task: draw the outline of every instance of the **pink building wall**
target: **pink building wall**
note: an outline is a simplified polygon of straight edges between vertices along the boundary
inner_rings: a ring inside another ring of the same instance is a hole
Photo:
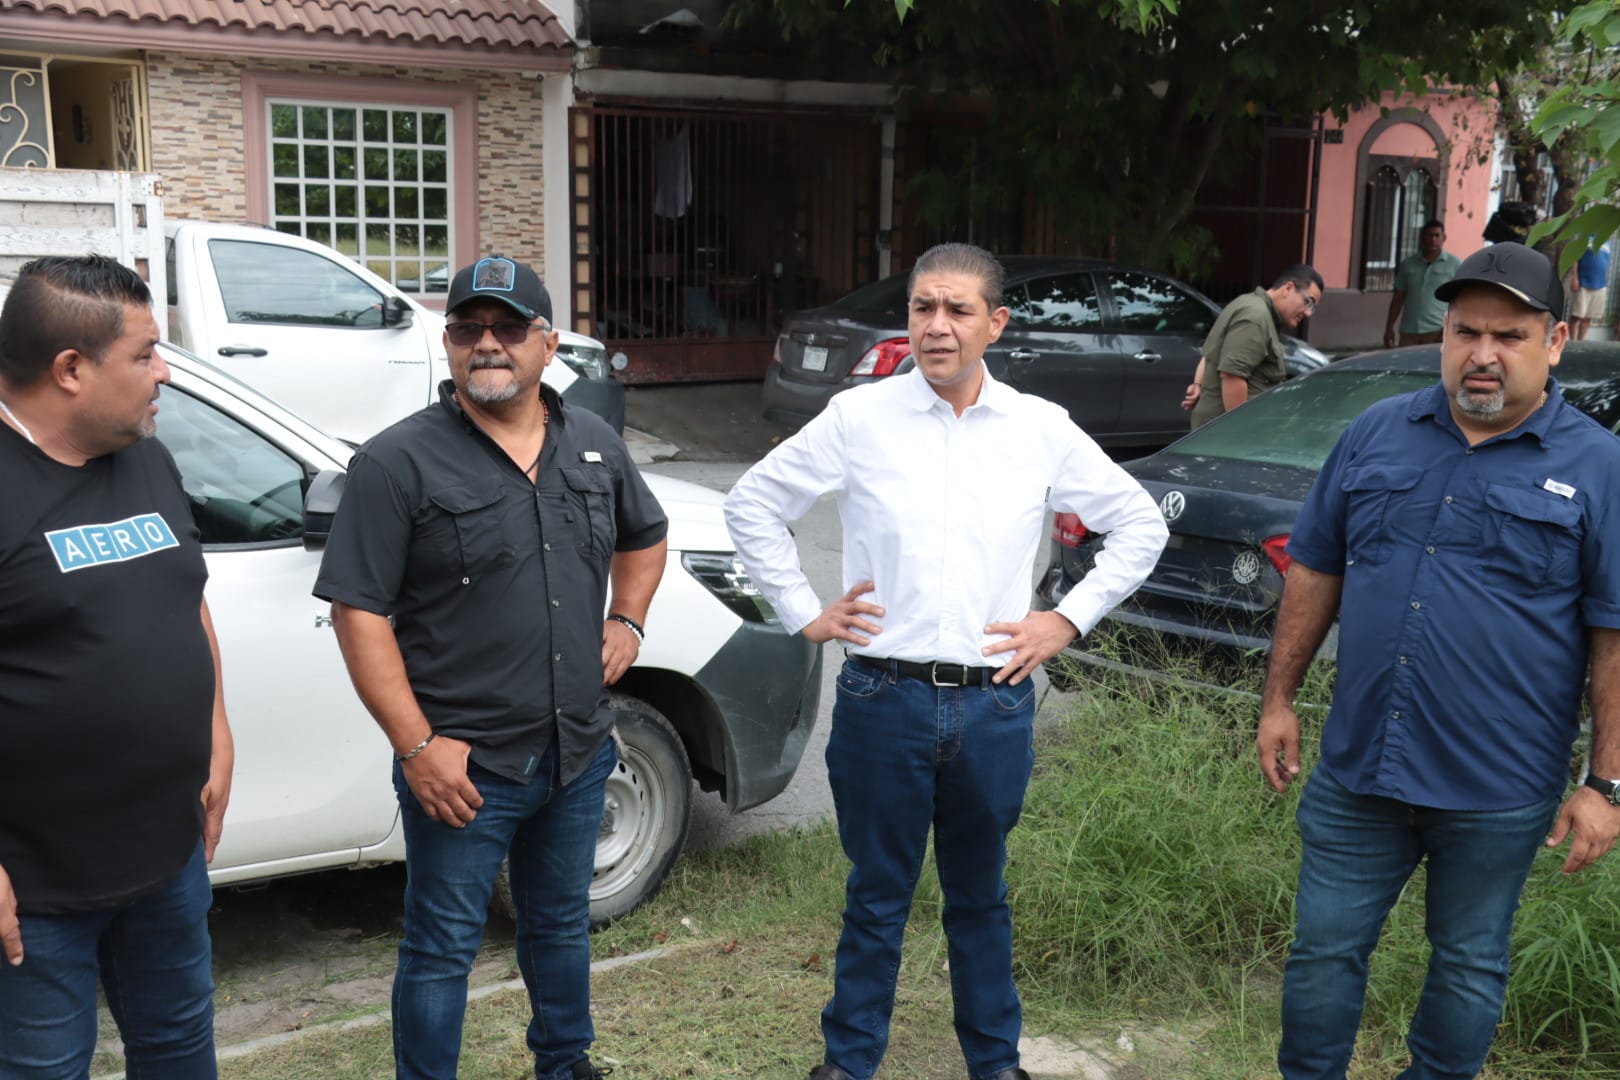
[[[1489,216],[1495,177],[1494,146],[1498,111],[1494,101],[1458,94],[1435,93],[1415,99],[1408,95],[1386,94],[1380,103],[1355,110],[1341,126],[1333,117],[1326,118],[1326,131],[1343,130],[1342,142],[1323,144],[1318,187],[1313,263],[1325,280],[1328,295],[1309,323],[1309,339],[1322,348],[1347,349],[1379,346],[1391,294],[1360,291],[1357,240],[1366,172],[1360,168],[1365,153],[1439,160],[1443,186],[1438,212],[1447,227],[1446,250],[1464,258],[1484,245],[1483,231]]]

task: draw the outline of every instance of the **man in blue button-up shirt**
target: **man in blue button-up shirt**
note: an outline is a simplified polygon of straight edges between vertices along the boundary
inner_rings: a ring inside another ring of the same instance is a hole
[[[1303,842],[1295,938],[1285,973],[1280,1069],[1288,1079],[1344,1077],[1360,1018],[1368,960],[1385,918],[1417,863],[1427,859],[1426,928],[1434,953],[1408,1039],[1412,1060],[1403,1080],[1473,1077],[1484,1063],[1506,990],[1511,921],[1536,851],[1574,836],[1563,870],[1574,873],[1605,854],[1620,828],[1620,508],[1620,441],[1565,402],[1551,375],[1567,338],[1561,285],[1549,259],[1511,242],[1476,252],[1435,295],[1447,303],[1440,385],[1377,403],[1350,426],[1328,459],[1297,520],[1288,549],[1294,559],[1278,615],[1258,740],[1261,770],[1279,792],[1299,773],[1299,723],[1292,704],[1303,674],[1337,614],[1340,624],[1337,683],[1316,766],[1300,798],[1298,820]],[[1591,778],[1564,801],[1589,654],[1594,712]]]

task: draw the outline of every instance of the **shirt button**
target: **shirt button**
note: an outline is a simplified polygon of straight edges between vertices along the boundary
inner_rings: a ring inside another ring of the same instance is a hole
[[[470,578],[464,577],[461,582],[464,586],[470,584]]]
[[[1419,610],[1421,606],[1419,602],[1415,601],[1411,601],[1411,608],[1414,610]]]
[[[555,608],[560,607],[560,600],[554,599],[551,602],[551,606]]]
[[[543,549],[547,551],[551,551],[551,545],[548,543],[543,543]]]
[[[1352,559],[1346,559],[1346,565],[1347,567],[1355,565],[1355,561],[1352,557]]]
[[[1401,716],[1401,712],[1398,710],[1394,710],[1391,715],[1393,720],[1399,720]]]
[[[1470,448],[1465,451],[1465,456],[1470,456],[1474,454],[1474,448]]]
[[[1449,504],[1453,503],[1453,497],[1448,495],[1444,497],[1444,503]]]
[[[1433,555],[1436,550],[1434,546],[1429,546],[1425,548],[1426,554]]]
[[[1399,659],[1399,664],[1404,666],[1408,664],[1408,657],[1402,655]]]
[[[554,661],[560,662],[563,658],[563,654],[559,652],[560,653],[555,653],[553,657]]]

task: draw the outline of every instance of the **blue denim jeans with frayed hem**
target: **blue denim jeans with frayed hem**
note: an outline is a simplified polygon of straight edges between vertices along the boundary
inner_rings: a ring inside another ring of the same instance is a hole
[[[510,859],[510,880],[516,913],[516,953],[533,1009],[527,1036],[538,1080],[570,1080],[572,1064],[584,1058],[595,1036],[589,1009],[589,890],[604,807],[604,786],[618,759],[610,737],[584,772],[569,785],[558,784],[555,743],[544,755],[534,778],[526,784],[511,781],[469,762],[468,774],[484,800],[471,823],[459,829],[428,818],[405,782],[399,764],[393,770],[407,846],[405,921],[392,997],[396,1075],[402,1080],[455,1080],[470,976],[502,859]]]
[[[859,1080],[873,1076],[886,1049],[905,928],[931,829],[942,892],[956,1033],[971,1077],[989,1076],[1017,1066],[1022,1009],[1012,979],[1012,927],[1003,876],[1007,837],[1019,818],[1033,763],[1034,686],[1028,678],[1017,686],[976,685],[945,689],[849,660],[839,674],[826,760],[843,849],[852,863],[836,959],[834,995],[821,1016],[827,1061]]]
[[[1413,806],[1391,799],[1352,793],[1319,768],[1310,775],[1296,812],[1304,848],[1298,888],[1296,934],[1285,969],[1280,1070],[1286,1080],[1344,1080],[1360,1022],[1370,957],[1387,916],[1419,861],[1428,860],[1425,899],[1426,931],[1432,950],[1427,974],[1407,1040],[1413,1061],[1397,1080],[1466,1080],[1478,1074],[1494,1037],[1506,992],[1512,923],[1529,870],[1559,807],[1558,799],[1502,811],[1448,811]]]
[[[131,1080],[213,1080],[216,1076],[211,948],[207,919],[212,897],[201,842],[183,869],[159,890],[110,910],[68,915],[22,915],[20,922],[25,961],[15,968],[0,959],[0,1077],[4,1080],[81,1080],[88,1075],[97,1040],[97,984],[99,980],[125,1046],[125,1075]]]

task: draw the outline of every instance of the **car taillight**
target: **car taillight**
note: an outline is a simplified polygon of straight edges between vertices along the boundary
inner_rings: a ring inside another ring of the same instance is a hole
[[[911,347],[909,338],[902,337],[882,341],[867,351],[850,372],[852,376],[867,376],[878,377],[892,375],[898,365],[911,356]]]
[[[1280,574],[1285,576],[1292,561],[1291,557],[1286,551],[1289,535],[1283,534],[1268,538],[1262,542],[1262,547],[1274,566]]]
[[[1061,512],[1055,514],[1052,537],[1055,542],[1065,547],[1078,548],[1089,535],[1089,530],[1075,513]]]

